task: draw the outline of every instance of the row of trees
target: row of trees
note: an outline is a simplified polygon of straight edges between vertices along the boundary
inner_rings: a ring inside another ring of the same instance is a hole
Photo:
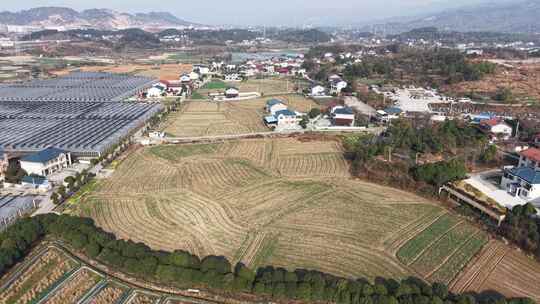
[[[76,250],[83,252],[90,257],[122,271],[144,279],[180,287],[206,287],[226,293],[252,293],[267,299],[286,300],[320,301],[341,303],[388,304],[406,303],[411,304],[450,304],[501,303],[525,304],[534,303],[527,299],[507,299],[499,295],[484,296],[460,295],[449,292],[446,285],[439,283],[429,284],[419,279],[411,277],[401,280],[378,278],[373,282],[362,279],[347,279],[320,272],[300,269],[292,271],[282,268],[262,267],[254,271],[240,263],[234,266],[224,257],[210,256],[201,259],[185,251],[165,252],[151,250],[147,245],[117,239],[112,235],[96,227],[91,219],[61,215],[48,214],[20,220],[0,234],[0,273],[3,274],[26,255],[34,244],[47,234],[64,241]]]
[[[56,192],[52,192],[51,199],[56,206],[68,198],[76,192],[83,186],[87,183],[95,176],[93,173],[90,173],[86,170],[84,170],[74,176],[69,176],[64,179],[64,185],[59,186]]]

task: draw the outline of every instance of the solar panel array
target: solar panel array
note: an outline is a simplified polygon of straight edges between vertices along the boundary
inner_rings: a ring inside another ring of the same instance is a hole
[[[137,77],[131,78],[125,76],[99,73],[74,73],[65,77],[48,80],[39,80],[16,86],[0,86],[0,149],[8,151],[36,151],[51,146],[73,152],[74,154],[93,156],[103,152],[113,145],[162,109],[162,105],[156,104],[130,103],[113,101],[103,97],[114,91],[115,96],[130,96],[132,90],[137,90],[142,81]],[[48,94],[56,97],[52,99],[40,97],[35,99],[37,90],[46,90],[72,86],[73,88],[62,92],[81,91],[80,96],[90,96],[94,98],[99,95],[101,90],[98,86],[103,86],[106,80],[115,79],[114,84],[109,86],[101,96],[107,100],[95,101],[84,99],[70,100],[67,95]],[[16,100],[8,95],[2,95],[9,91],[14,95],[26,96],[20,100]],[[92,83],[95,87],[90,86],[80,87]],[[89,91],[98,92],[93,95]],[[28,87],[33,93],[29,94]]]
[[[97,72],[76,72],[63,77],[44,80],[34,80],[26,83],[0,86],[0,101],[55,101],[78,102],[92,102],[99,101],[103,102],[116,101],[121,101],[127,98],[135,95],[141,91],[151,87],[155,80],[147,77],[105,73]]]

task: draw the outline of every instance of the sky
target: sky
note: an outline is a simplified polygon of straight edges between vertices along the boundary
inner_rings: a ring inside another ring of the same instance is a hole
[[[412,16],[432,11],[484,2],[488,0],[272,0],[268,1],[246,0],[171,0],[165,1],[131,0],[26,0],[9,1],[3,0],[1,10],[17,11],[40,6],[64,6],[79,10],[93,8],[106,8],[130,13],[156,11],[167,11],[182,19],[198,23],[212,25],[266,25],[309,26],[361,24],[375,20],[398,16]]]

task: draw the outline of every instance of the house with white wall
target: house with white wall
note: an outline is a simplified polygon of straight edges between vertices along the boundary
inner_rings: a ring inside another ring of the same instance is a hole
[[[25,156],[20,159],[20,163],[21,167],[27,174],[32,175],[46,176],[52,173],[60,171],[65,168],[66,168],[72,164],[71,153],[57,148],[50,147],[38,152]]]
[[[495,118],[484,120],[480,121],[480,128],[490,137],[492,141],[503,140],[507,140],[511,138],[513,129],[512,127],[501,119]]]
[[[285,110],[288,108],[281,100],[277,99],[271,99],[267,101],[266,106],[266,111],[270,113],[271,115],[275,115],[277,111]]]

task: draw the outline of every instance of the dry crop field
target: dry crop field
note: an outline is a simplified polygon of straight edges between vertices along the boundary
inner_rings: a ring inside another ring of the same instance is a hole
[[[481,252],[469,266],[460,274],[450,287],[453,291],[458,292],[472,291],[477,292],[485,290],[495,290],[508,296],[526,296],[540,302],[540,275],[538,263],[532,259],[498,241],[492,240],[485,246]]]
[[[269,131],[262,121],[264,116],[268,114],[263,110],[269,97],[250,100],[218,103],[202,101],[188,101],[181,111],[172,114],[168,119],[163,129],[167,134],[177,137],[189,137],[240,134]],[[293,109],[302,112],[307,112],[318,105],[314,102],[299,95],[285,95],[273,97],[282,100]]]
[[[165,80],[178,80],[180,75],[184,73],[189,73],[192,69],[192,65],[188,64],[162,64],[158,65],[142,64],[124,64],[120,65],[91,66],[80,67],[80,71],[95,72],[124,73],[133,74]],[[67,71],[59,71],[58,74],[62,74]]]
[[[192,137],[214,135],[221,135],[238,134],[269,131],[262,121],[263,113],[264,103],[251,101],[239,102],[215,103],[208,102],[190,101],[184,107],[181,112],[174,113],[168,119],[164,131],[172,136],[181,137]]]
[[[94,218],[98,225],[122,238],[146,243],[153,248],[167,250],[184,249],[201,256],[213,254],[227,256],[233,263],[241,261],[252,267],[270,264],[290,268],[301,267],[321,270],[339,275],[373,278],[377,276],[402,277],[417,273],[414,263],[410,266],[396,257],[397,250],[443,215],[459,222],[435,204],[408,193],[351,179],[348,165],[343,157],[341,144],[335,140],[308,140],[304,138],[242,140],[210,145],[156,146],[137,150],[121,164],[110,178],[102,181],[88,201],[79,207],[80,214]],[[461,223],[464,231],[478,233],[474,227]]]

